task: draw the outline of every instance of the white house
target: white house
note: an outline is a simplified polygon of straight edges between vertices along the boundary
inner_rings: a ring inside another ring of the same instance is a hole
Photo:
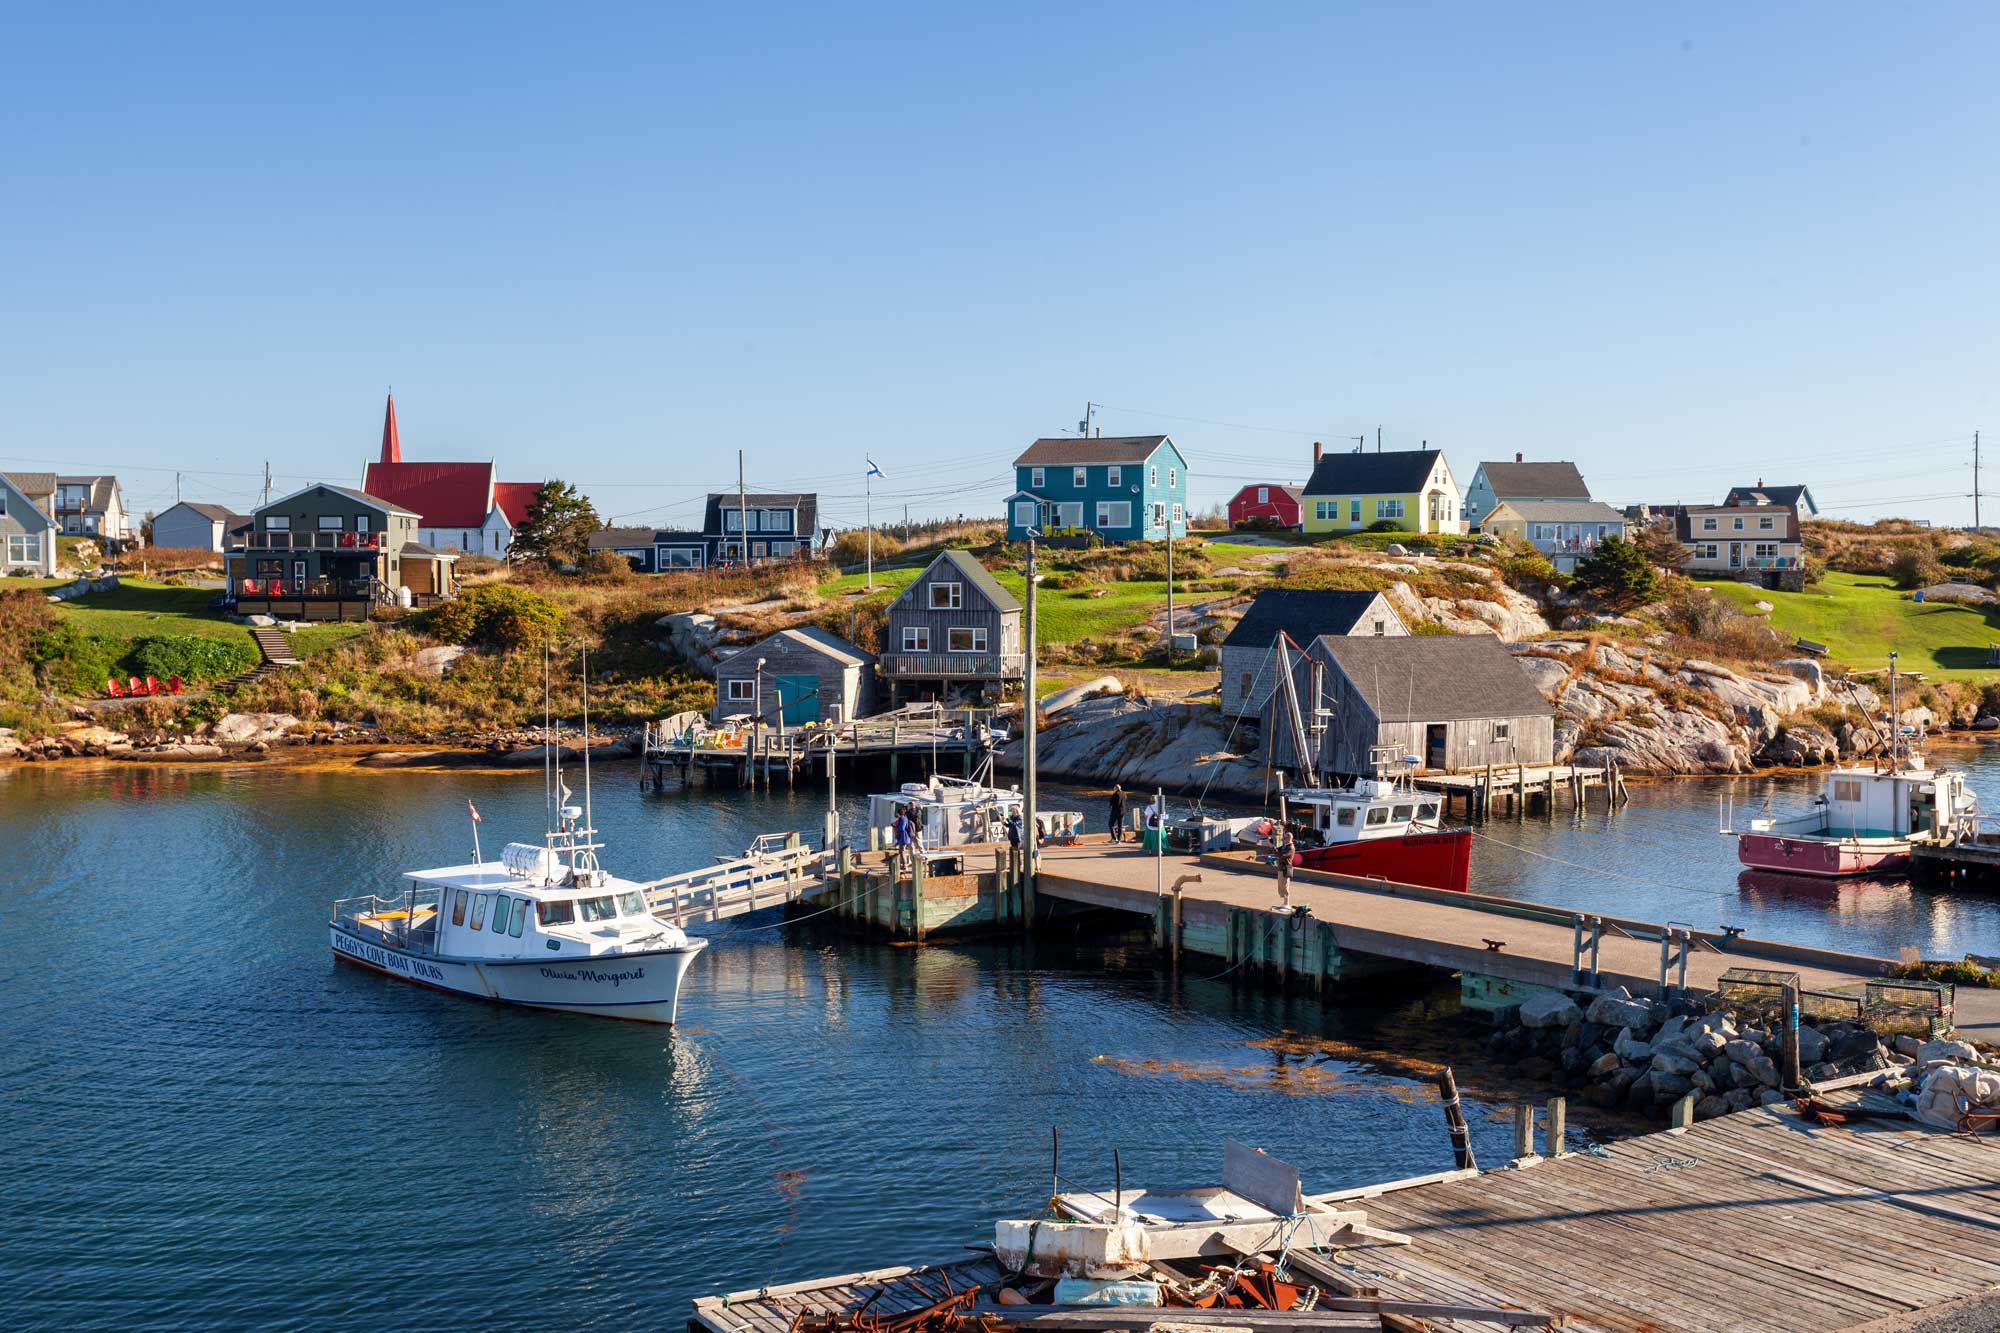
[[[200,549],[216,552],[227,550],[229,532],[249,522],[246,516],[235,514],[224,506],[183,500],[154,516],[152,528],[152,545],[156,547]]]

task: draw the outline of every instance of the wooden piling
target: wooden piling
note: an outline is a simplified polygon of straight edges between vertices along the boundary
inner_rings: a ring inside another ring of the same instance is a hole
[[[1694,1115],[1695,1097],[1693,1093],[1688,1093],[1674,1102],[1671,1111],[1671,1131],[1683,1132],[1694,1123]]]
[[[1514,1159],[1518,1161],[1535,1157],[1534,1116],[1532,1107],[1524,1104],[1514,1107]]]
[[[1437,1080],[1453,1152],[1455,1168],[1463,1170],[1476,1169],[1476,1160],[1453,1072],[1447,1065],[1438,1074]]]
[[[1558,1096],[1550,1099],[1546,1106],[1545,1139],[1545,1157],[1556,1158],[1567,1155],[1566,1138],[1566,1098]]]
[[[1801,999],[1799,991],[1795,985],[1787,984],[1782,991],[1783,1009],[1780,1052],[1781,1087],[1789,1093],[1803,1085],[1799,1034]]]

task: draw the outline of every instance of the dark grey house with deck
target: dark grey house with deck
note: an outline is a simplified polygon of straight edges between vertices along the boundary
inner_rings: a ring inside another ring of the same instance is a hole
[[[418,514],[364,492],[322,482],[256,508],[243,543],[225,552],[228,587],[240,614],[267,614],[289,620],[365,620],[375,605],[396,605],[407,595],[410,604],[424,605],[454,594],[456,552],[438,552],[416,542]]]
[[[711,716],[715,720],[738,715],[758,715],[770,726],[801,727],[809,723],[840,725],[871,712],[875,698],[874,656],[817,626],[801,625],[778,631],[721,661],[716,668],[716,702]]]
[[[1324,775],[1355,776],[1372,773],[1372,754],[1384,747],[1396,764],[1413,755],[1422,771],[1449,772],[1494,766],[1547,765],[1554,761],[1554,711],[1504,645],[1490,634],[1389,637],[1321,636],[1292,661],[1302,721],[1310,737],[1317,732],[1317,760]],[[1268,699],[1263,713],[1274,766],[1296,770],[1298,765],[1284,693],[1278,689]]]
[[[939,699],[956,690],[976,688],[995,699],[1023,675],[1022,605],[968,552],[956,549],[943,550],[889,607],[878,666],[892,707],[915,700]]]

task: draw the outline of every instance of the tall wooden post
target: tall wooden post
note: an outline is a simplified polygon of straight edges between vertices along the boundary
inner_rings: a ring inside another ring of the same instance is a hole
[[[1789,1092],[1802,1086],[1800,1043],[1801,997],[1797,985],[1787,984],[1781,993],[1784,1011],[1780,1053],[1781,1057],[1780,1072],[1783,1089]]]
[[[1546,1109],[1545,1138],[1545,1155],[1551,1158],[1560,1157],[1567,1154],[1566,1139],[1566,1098],[1559,1096],[1549,1099]]]
[[[1514,1107],[1514,1160],[1530,1159],[1536,1156],[1534,1149],[1534,1117],[1532,1107],[1524,1105]]]
[[[1476,1169],[1476,1161],[1454,1074],[1451,1067],[1447,1066],[1440,1071],[1437,1080],[1454,1156],[1454,1164],[1457,1169]]]
[[[1038,800],[1037,749],[1038,718],[1037,679],[1037,589],[1036,544],[1033,535],[1028,538],[1025,571],[1024,645],[1022,718],[1023,722],[1023,850],[1025,864],[1022,882],[1023,930],[1032,930],[1036,907]]]

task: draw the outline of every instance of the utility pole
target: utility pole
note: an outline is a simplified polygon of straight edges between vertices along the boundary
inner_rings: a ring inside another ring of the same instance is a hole
[[[176,504],[180,503],[182,499],[182,474],[177,471],[175,475],[175,488]],[[1976,464],[1975,467],[1975,492],[1977,488],[1976,483]],[[1976,451],[1976,435],[1975,437],[1975,453]],[[1977,506],[1975,501],[1975,511]]]
[[[743,565],[747,568],[750,562],[749,554],[747,512],[747,492],[745,486],[744,452],[739,448],[739,552]]]
[[[1975,532],[1981,528],[1980,513],[1980,436],[1977,429],[1974,434],[1974,525]]]
[[[1166,597],[1166,663],[1170,670],[1174,664],[1174,593],[1173,526],[1169,510],[1166,532],[1166,574],[1167,578]]]
[[[272,480],[269,461],[265,460],[263,467],[262,500],[260,504],[269,504]]]
[[[1382,452],[1382,427],[1378,425],[1376,436],[1377,453]]]
[[[1356,453],[1359,454],[1365,452],[1366,435],[1364,434],[1353,437],[1357,443]]]
[[[1037,681],[1036,658],[1037,649],[1036,612],[1037,595],[1036,544],[1037,529],[1029,528],[1027,534],[1027,545],[1024,632],[1023,762],[1024,827],[1023,834],[1025,864],[1023,902],[1023,928],[1032,930],[1035,876],[1037,865]]]

